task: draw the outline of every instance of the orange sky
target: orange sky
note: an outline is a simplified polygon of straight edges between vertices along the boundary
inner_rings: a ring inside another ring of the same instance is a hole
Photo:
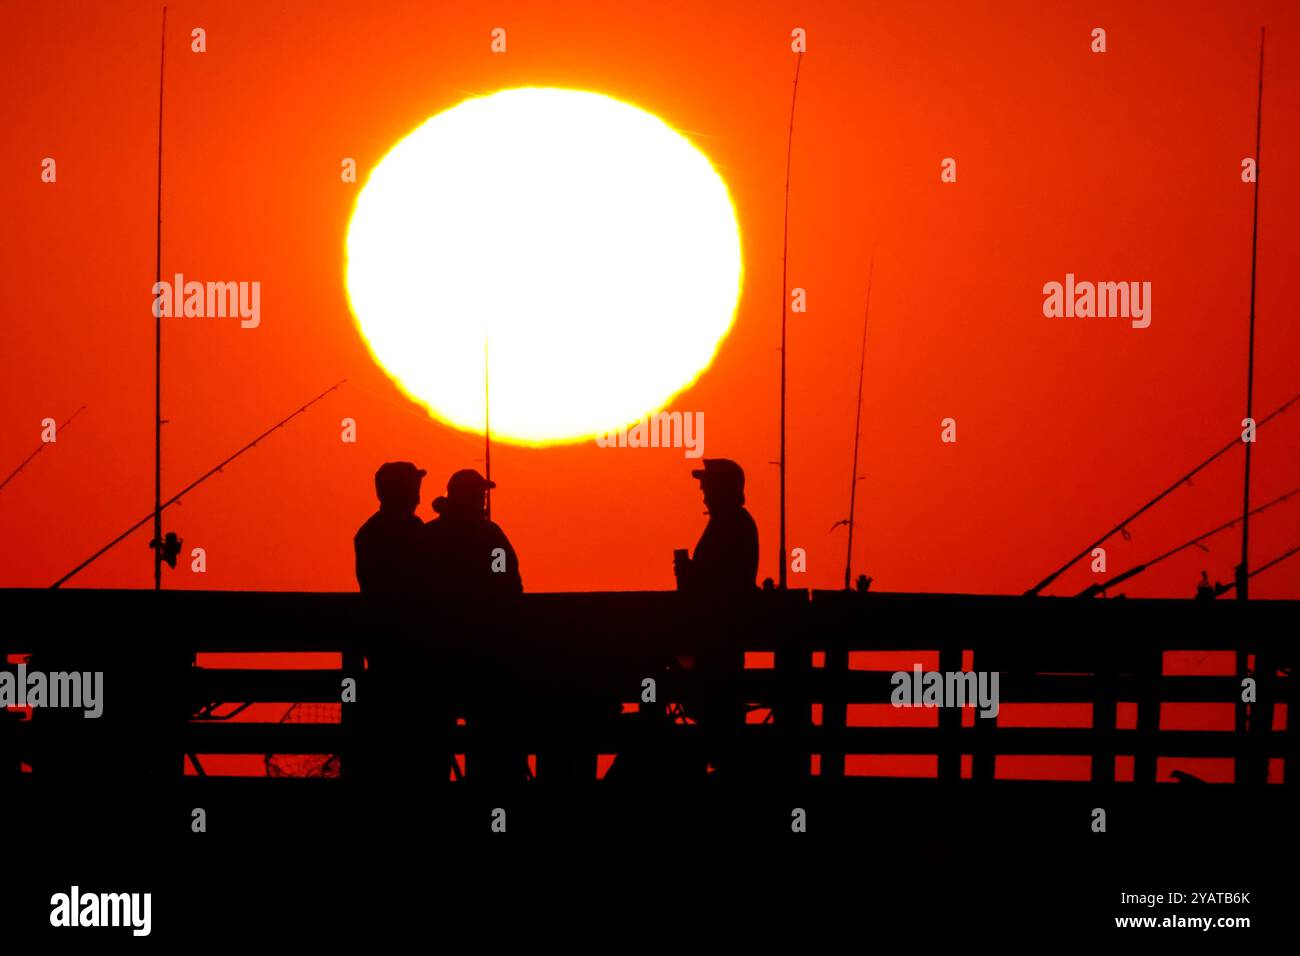
[[[166,321],[164,494],[170,494],[325,387],[347,376],[348,385],[167,512],[164,525],[207,553],[208,572],[166,571],[167,588],[352,590],[352,533],[374,508],[372,473],[384,459],[413,459],[429,470],[422,515],[453,469],[481,465],[481,439],[432,424],[371,361],[350,316],[342,281],[344,233],[359,185],[340,182],[340,160],[356,157],[361,177],[409,130],[470,94],[527,84],[596,90],[642,106],[692,138],[727,179],[740,220],[747,277],[736,324],[710,371],[669,407],[706,414],[706,453],[741,461],[763,548],[761,575],[776,575],[777,407],[782,191],[791,77],[790,29],[807,29],[794,148],[788,284],[808,289],[809,311],[789,320],[789,546],[806,548],[809,568],[791,586],[837,587],[842,576],[847,499],[861,316],[870,256],[877,265],[865,396],[857,561],[885,590],[1021,592],[1236,433],[1244,407],[1251,198],[1239,165],[1253,150],[1258,26],[1267,25],[1256,382],[1257,418],[1299,391],[1300,330],[1287,292],[1300,204],[1300,8],[1290,2],[1225,4],[689,3],[312,4],[174,3],[169,6],[163,274],[262,282],[262,325],[180,318]],[[7,475],[38,443],[42,418],[82,416],[0,494],[0,586],[47,586],[152,508],[154,209],[159,5],[133,2],[108,5],[10,3],[0,15],[0,53],[9,92],[0,106],[4,333],[0,362],[0,473]],[[675,449],[601,449],[592,444],[542,449],[493,446],[494,515],[515,542],[527,590],[670,589],[672,548],[694,545],[705,519],[691,463]],[[1112,573],[1222,522],[1241,507],[1241,454],[1235,451],[1111,544]],[[1123,320],[1045,319],[1041,287],[1069,271],[1083,279],[1152,282],[1152,325],[1139,331]],[[1300,484],[1300,407],[1261,430],[1255,453],[1256,503]],[[1201,567],[1227,581],[1240,543],[1232,532],[1143,576],[1129,594],[1190,596]],[[148,587],[152,573],[145,529],[73,580],[79,586]],[[1300,543],[1300,499],[1251,524],[1256,564]],[[1300,558],[1254,579],[1253,596],[1300,598]],[[1094,580],[1081,566],[1056,591],[1075,591]],[[1108,53],[1090,53],[1090,29],[1108,30]],[[509,52],[492,55],[489,32],[506,27]],[[958,420],[958,443],[939,442],[942,418]],[[940,183],[942,158],[958,160],[958,182]],[[358,421],[358,443],[339,440],[343,417]],[[194,26],[207,30],[207,53],[189,52]],[[57,184],[40,182],[45,156],[57,159]]]

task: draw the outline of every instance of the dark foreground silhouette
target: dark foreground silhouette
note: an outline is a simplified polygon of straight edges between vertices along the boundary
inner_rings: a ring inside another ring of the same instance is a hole
[[[759,560],[758,528],[744,505],[744,473],[739,465],[729,459],[704,459],[703,469],[693,471],[691,475],[699,480],[710,519],[692,557],[677,551],[674,566],[679,590],[694,594],[744,594],[754,590]]]
[[[384,597],[417,595],[424,585],[425,573],[423,522],[415,513],[419,503],[420,485],[426,473],[409,462],[389,462],[381,466],[375,476],[375,489],[381,508],[363,524],[354,537],[357,581],[363,594]]]
[[[486,494],[497,485],[472,469],[457,470],[447,482],[447,494],[434,499],[432,506],[437,517],[426,524],[416,515],[424,472],[410,462],[388,462],[381,466],[374,479],[381,508],[365,522],[354,538],[358,584],[363,594],[373,597],[436,595],[470,599],[519,595],[523,590],[517,555],[504,531],[486,513]],[[700,483],[709,520],[692,556],[684,548],[674,553],[674,570],[679,591],[697,595],[742,595],[754,591],[759,559],[758,527],[744,505],[744,471],[730,459],[704,459],[702,468],[691,473]]]
[[[0,720],[0,776],[140,792],[209,764],[213,754],[338,754],[341,780],[353,780],[380,799],[390,786],[365,787],[367,776],[447,786],[453,755],[469,755],[467,784],[475,784],[474,755],[500,756],[510,779],[524,783],[526,757],[535,754],[535,784],[613,785],[619,780],[756,779],[830,787],[875,785],[849,775],[853,755],[898,756],[957,786],[1007,788],[1002,772],[1031,758],[1050,763],[1064,755],[1099,788],[1124,780],[1166,791],[1174,769],[1208,779],[1206,757],[1249,789],[1280,777],[1286,791],[1300,785],[1300,722],[1285,719],[1300,708],[1291,630],[1300,602],[1101,601],[845,592],[760,592],[736,598],[701,599],[673,592],[524,595],[508,601],[444,601],[432,614],[426,599],[391,604],[353,594],[85,591],[9,591],[5,598],[16,620],[59,622],[56,628],[9,628],[0,638],[7,660],[26,659],[29,672],[102,671],[103,715],[87,720],[80,710],[37,709]],[[854,704],[890,704],[892,671],[910,658],[939,671],[997,671],[1003,712],[1038,704],[1088,704],[1086,727],[1027,727],[940,707],[924,723],[854,719]],[[1160,719],[1166,704],[1241,704],[1242,681],[1233,676],[1168,676],[1161,667],[1169,651],[1244,653],[1253,660],[1255,702],[1243,706],[1238,729],[1170,730]],[[195,667],[196,653],[336,653],[342,665],[314,671],[234,668],[209,660]],[[312,725],[223,719],[238,706],[286,701],[333,705],[333,722]],[[103,620],[177,621],[169,632],[103,632]],[[711,653],[726,663],[700,688],[697,663]],[[715,709],[713,721],[696,719],[690,702],[701,697]],[[340,705],[341,681],[356,681],[356,695]],[[598,754],[618,762],[597,780]],[[474,719],[485,711],[503,716],[492,728]]]
[[[496,487],[496,483],[486,479],[475,470],[466,469],[453,474],[447,484],[447,496],[434,499],[433,508],[438,517],[423,527],[428,565],[429,587],[433,593],[466,598],[508,597],[522,593],[523,588],[516,554],[503,530],[486,515],[485,501],[488,490]]]
[[[418,515],[420,484],[426,473],[409,462],[389,462],[381,466],[374,479],[381,509],[363,524],[354,539],[358,585],[365,596],[383,598],[437,595],[465,598],[508,597],[523,591],[516,553],[501,527],[487,517],[485,506],[486,492],[497,485],[470,468],[455,472],[447,482],[447,496],[435,498],[432,505],[437,517],[426,524]]]
[[[523,593],[518,558],[504,531],[487,516],[486,495],[497,485],[472,469],[457,470],[447,482],[447,493],[431,503],[437,517],[426,524],[416,514],[423,471],[410,462],[388,462],[378,470],[375,481],[381,509],[365,523],[355,537],[358,584],[366,598],[390,603],[426,599],[433,614],[416,613],[416,620],[427,621],[434,641],[457,629],[448,612],[448,602],[508,601]],[[692,557],[683,549],[673,556],[679,592],[698,598],[734,598],[754,594],[759,555],[758,530],[744,503],[744,471],[729,459],[707,459],[691,475],[699,480],[709,519]],[[679,712],[701,728],[697,744],[666,753],[656,746],[636,746],[621,754],[607,776],[613,780],[704,774],[711,768],[737,769],[741,762],[717,743],[720,729],[737,716],[735,704],[726,700],[724,682],[741,661],[733,648],[710,641],[694,653],[673,658],[670,665],[681,686]],[[533,705],[520,682],[499,666],[491,677],[481,673],[480,695],[459,718],[450,712],[438,712],[434,723],[461,720],[474,728],[481,745],[465,755],[465,776],[478,781],[511,782],[530,776],[527,753],[509,744],[513,728],[543,712],[562,722],[590,721],[619,706],[619,700],[575,696],[541,711]],[[399,717],[395,702],[419,692],[409,685],[409,675],[418,671],[415,648],[394,646],[368,657],[380,703],[369,711],[376,734]],[[561,750],[546,755],[548,775],[578,778],[591,775],[590,756]],[[364,773],[380,773],[397,762],[397,754],[385,751],[360,760]],[[458,766],[448,752],[434,764]]]

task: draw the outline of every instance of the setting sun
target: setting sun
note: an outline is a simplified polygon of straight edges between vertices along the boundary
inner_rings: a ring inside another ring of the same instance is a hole
[[[743,274],[738,227],[727,187],[702,152],[661,120],[641,109],[596,93],[550,88],[520,88],[468,100],[430,119],[396,145],[372,172],[356,204],[348,232],[346,278],[351,308],[374,357],[403,390],[439,419],[463,429],[481,431],[484,423],[484,345],[488,343],[493,437],[528,444],[583,440],[658,410],[707,368],[733,320]]]

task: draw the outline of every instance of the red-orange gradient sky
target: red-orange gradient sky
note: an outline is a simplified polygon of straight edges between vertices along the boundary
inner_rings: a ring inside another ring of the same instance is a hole
[[[729,184],[740,222],[747,278],[735,326],[711,369],[669,407],[706,414],[706,453],[740,460],[762,537],[762,575],[776,575],[778,361],[782,193],[795,26],[808,30],[793,151],[788,284],[808,290],[809,311],[789,320],[789,544],[809,553],[792,586],[839,586],[849,482],[859,337],[869,259],[876,269],[864,410],[857,560],[883,590],[1020,592],[1237,432],[1244,408],[1252,187],[1240,181],[1241,159],[1253,154],[1258,27],[1268,26],[1258,282],[1257,418],[1299,391],[1300,326],[1291,292],[1300,242],[1300,7],[1292,3],[619,3],[171,3],[169,10],[162,273],[262,282],[262,325],[178,317],[165,322],[165,493],[170,494],[338,378],[351,383],[187,498],[164,523],[207,554],[208,572],[167,571],[168,588],[352,590],[351,534],[374,508],[372,473],[384,459],[413,459],[430,471],[422,513],[453,469],[481,465],[481,439],[432,424],[372,362],[350,316],[342,278],[345,228],[364,176],[400,137],[468,95],[527,84],[602,91],[655,113],[703,148]],[[154,215],[159,3],[8,3],[0,14],[3,345],[0,351],[0,472],[7,474],[38,444],[41,419],[87,411],[0,494],[0,586],[46,586],[152,508]],[[538,449],[494,446],[494,514],[515,542],[528,590],[671,588],[671,550],[694,544],[706,518],[680,449],[601,449],[589,444]],[[1241,452],[1235,451],[1111,544],[1116,572],[1229,518],[1241,507]],[[1152,282],[1152,322],[1044,318],[1042,286],[1070,271],[1083,279]],[[1256,503],[1300,484],[1300,407],[1261,430],[1255,456]],[[1201,568],[1229,580],[1240,542],[1232,531],[1133,582],[1129,594],[1190,596]],[[78,586],[148,587],[152,569],[143,530],[74,580]],[[1300,543],[1300,499],[1252,524],[1256,564]],[[1254,596],[1300,598],[1300,558],[1256,578]],[[1055,589],[1075,591],[1095,579],[1080,566]],[[342,158],[356,157],[361,183],[340,182]],[[490,30],[508,30],[508,53],[490,53]],[[940,443],[942,418],[957,419],[958,443]],[[940,183],[942,158],[958,160],[958,182]],[[1108,52],[1090,52],[1091,28],[1106,28]],[[357,444],[339,440],[343,417],[358,421]],[[191,28],[207,30],[207,53],[190,52]],[[57,183],[41,182],[42,158],[57,159]]]

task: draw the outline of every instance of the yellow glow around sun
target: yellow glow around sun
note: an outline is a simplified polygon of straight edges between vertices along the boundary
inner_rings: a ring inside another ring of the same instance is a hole
[[[492,436],[526,444],[583,440],[656,412],[707,368],[732,323],[743,277],[738,226],[726,186],[705,156],[684,137],[644,110],[599,94],[552,88],[519,88],[469,100],[433,117],[397,144],[374,170],[357,200],[347,236],[346,279],[351,308],[375,359],[401,387],[436,417],[462,429],[484,430],[484,340],[489,340]]]

